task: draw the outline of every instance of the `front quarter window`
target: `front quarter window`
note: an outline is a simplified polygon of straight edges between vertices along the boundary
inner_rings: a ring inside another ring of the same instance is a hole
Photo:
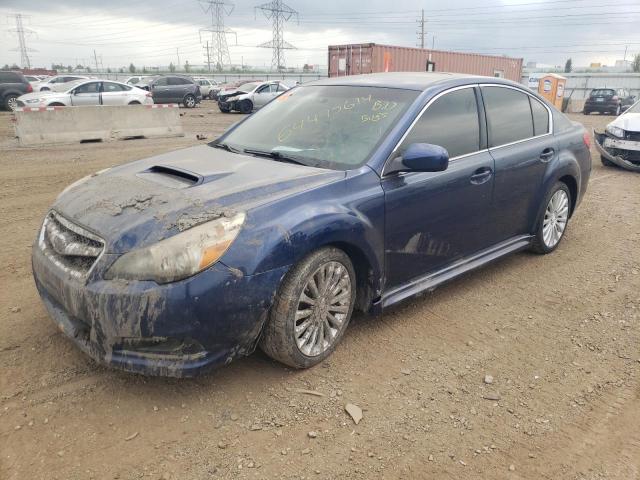
[[[346,170],[361,167],[389,132],[398,118],[419,95],[417,91],[390,88],[349,86],[304,86],[285,92],[249,118],[224,138],[223,143],[240,152],[247,150],[270,152],[275,151],[295,157],[303,163],[324,168]]]

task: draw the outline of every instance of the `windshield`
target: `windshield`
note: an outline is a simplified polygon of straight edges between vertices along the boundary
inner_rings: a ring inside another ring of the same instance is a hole
[[[258,85],[258,83],[252,82],[250,83],[245,83],[240,85],[237,89],[242,91],[249,92],[255,89]]]
[[[638,101],[629,108],[627,109],[627,113],[640,113],[640,101]]]
[[[383,140],[393,126],[395,121],[416,98],[419,92],[407,90],[373,87],[324,86],[306,86],[287,91],[250,117],[221,141],[237,151],[256,150],[267,152],[277,152],[291,156],[308,165],[343,170],[357,168],[365,163],[378,144]]]
[[[596,89],[591,92],[591,96],[610,96],[614,95],[614,90],[610,89]]]

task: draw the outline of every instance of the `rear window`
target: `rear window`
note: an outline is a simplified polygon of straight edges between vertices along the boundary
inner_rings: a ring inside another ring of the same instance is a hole
[[[485,105],[489,134],[489,146],[494,147],[530,138],[534,135],[532,112],[528,95],[516,89],[499,87],[482,87],[482,93]]]
[[[23,82],[22,77],[23,79],[22,74],[21,74],[14,72],[0,72],[0,83],[21,83]]]
[[[591,92],[591,96],[613,96],[614,94],[614,90],[612,89],[596,89]]]
[[[529,97],[532,113],[534,125],[534,135],[536,136],[545,134],[549,132],[549,115],[548,111],[544,105],[539,101],[533,98],[534,97]]]

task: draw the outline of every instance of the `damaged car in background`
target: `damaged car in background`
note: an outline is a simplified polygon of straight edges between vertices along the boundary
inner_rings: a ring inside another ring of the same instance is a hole
[[[272,82],[253,82],[245,83],[235,88],[228,89],[218,92],[218,105],[221,112],[226,113],[233,111],[238,111],[245,114],[251,113],[255,109],[261,108],[274,98],[289,90],[289,87],[277,80]]]
[[[603,165],[608,166],[612,166],[616,165],[631,171],[640,172],[640,101],[638,101],[612,122],[607,125],[604,132],[598,132],[594,130],[594,136],[596,147],[600,154]]]
[[[422,73],[387,73],[329,78],[293,88],[238,123],[213,142],[117,166],[84,178],[64,189],[47,212],[31,253],[35,283],[50,317],[78,347],[99,362],[137,373],[185,377],[251,353],[258,346],[273,359],[296,368],[312,367],[328,357],[340,343],[355,310],[379,314],[387,308],[509,254],[526,249],[547,255],[559,247],[572,215],[586,192],[591,168],[588,133],[526,87],[500,78],[426,72]]]

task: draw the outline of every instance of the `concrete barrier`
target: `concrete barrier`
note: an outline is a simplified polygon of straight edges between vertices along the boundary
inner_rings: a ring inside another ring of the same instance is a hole
[[[105,141],[135,137],[143,137],[147,138],[184,136],[177,104],[164,104],[162,105],[99,106],[19,108],[15,111],[15,130],[21,146],[69,143],[88,141]]]

